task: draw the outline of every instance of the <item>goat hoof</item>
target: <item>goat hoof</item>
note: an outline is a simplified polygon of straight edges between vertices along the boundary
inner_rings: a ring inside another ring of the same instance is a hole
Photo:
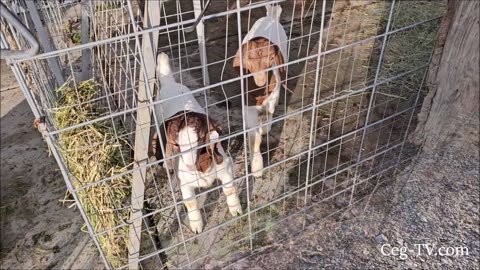
[[[253,175],[255,179],[261,179],[263,175],[263,172],[262,171],[258,171],[256,172],[255,172],[251,175]]]
[[[234,217],[236,217],[238,215],[242,215],[243,213],[242,209],[240,204],[238,204],[238,205],[230,207],[229,208],[230,214]]]
[[[202,232],[203,230],[203,221],[201,220],[197,220],[199,221],[190,221],[190,227],[193,233],[197,234]]]

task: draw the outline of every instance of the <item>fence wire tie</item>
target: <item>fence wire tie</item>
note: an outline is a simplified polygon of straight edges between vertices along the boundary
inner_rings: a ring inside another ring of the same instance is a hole
[[[46,123],[45,118],[45,116],[41,116],[40,118],[36,118],[33,122],[33,126],[41,133],[43,138],[46,138],[48,135]]]

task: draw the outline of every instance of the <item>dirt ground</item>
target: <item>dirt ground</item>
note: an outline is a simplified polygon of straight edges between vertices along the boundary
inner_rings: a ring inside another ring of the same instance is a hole
[[[1,65],[1,179],[0,213],[1,223],[1,269],[34,269],[44,268],[99,269],[103,268],[103,264],[98,257],[88,234],[80,230],[83,220],[79,212],[73,208],[69,209],[69,201],[64,204],[60,202],[64,197],[66,189],[65,183],[54,158],[48,154],[48,149],[40,134],[32,125],[34,117],[9,67],[2,60]]]

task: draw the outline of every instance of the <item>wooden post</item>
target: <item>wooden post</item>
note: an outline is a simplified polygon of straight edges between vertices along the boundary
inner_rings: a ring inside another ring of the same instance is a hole
[[[434,54],[427,79],[427,84],[429,92],[423,103],[417,126],[415,139],[417,143],[422,143],[426,151],[440,148],[446,144],[455,143],[455,134],[462,134],[462,125],[464,121],[479,113],[479,65],[479,31],[478,14],[480,7],[479,1],[465,1],[449,0],[447,14],[441,23],[437,40],[437,47]]]
[[[132,192],[131,199],[132,211],[130,219],[132,221],[129,232],[129,269],[139,269],[140,245],[141,240],[142,220],[146,174],[146,168],[134,170],[132,181]],[[158,44],[158,30],[157,32],[147,33],[142,36],[142,47],[143,61],[145,65],[145,71],[141,65],[138,93],[137,98],[139,105],[148,101],[148,96],[147,91],[154,88],[155,71],[156,63],[155,64]],[[140,167],[146,164],[148,160],[148,152],[149,144],[151,119],[150,114],[150,109],[147,107],[138,109],[136,117],[134,168]],[[144,28],[149,28],[160,25],[160,14],[163,2],[161,1],[145,1],[144,20],[143,24]],[[145,81],[145,75],[149,80]]]
[[[204,29],[204,24],[202,19],[198,24],[197,23],[196,29],[198,40],[200,55],[200,59],[202,66],[203,83],[205,87],[206,86],[210,84],[207,63],[205,38]],[[199,17],[202,9],[201,0],[193,0],[193,3],[195,18]]]

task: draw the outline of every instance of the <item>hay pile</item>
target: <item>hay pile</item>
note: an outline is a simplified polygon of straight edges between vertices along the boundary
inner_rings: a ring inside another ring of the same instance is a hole
[[[77,188],[86,184],[126,171],[131,162],[130,147],[126,139],[126,131],[109,120],[92,123],[59,133],[57,145],[72,177],[73,186]],[[89,187],[78,192],[82,205],[95,232],[99,232],[124,223],[129,217],[129,211],[126,207],[122,209],[121,202],[130,194],[130,175],[127,174]],[[58,129],[86,122],[97,118],[108,113],[108,109],[93,99],[98,98],[99,86],[92,79],[78,83],[77,88],[70,87],[68,82],[58,89],[60,97],[53,112],[54,118]],[[114,268],[123,265],[127,262],[128,248],[128,226],[124,226],[98,236],[100,244],[107,259]]]

